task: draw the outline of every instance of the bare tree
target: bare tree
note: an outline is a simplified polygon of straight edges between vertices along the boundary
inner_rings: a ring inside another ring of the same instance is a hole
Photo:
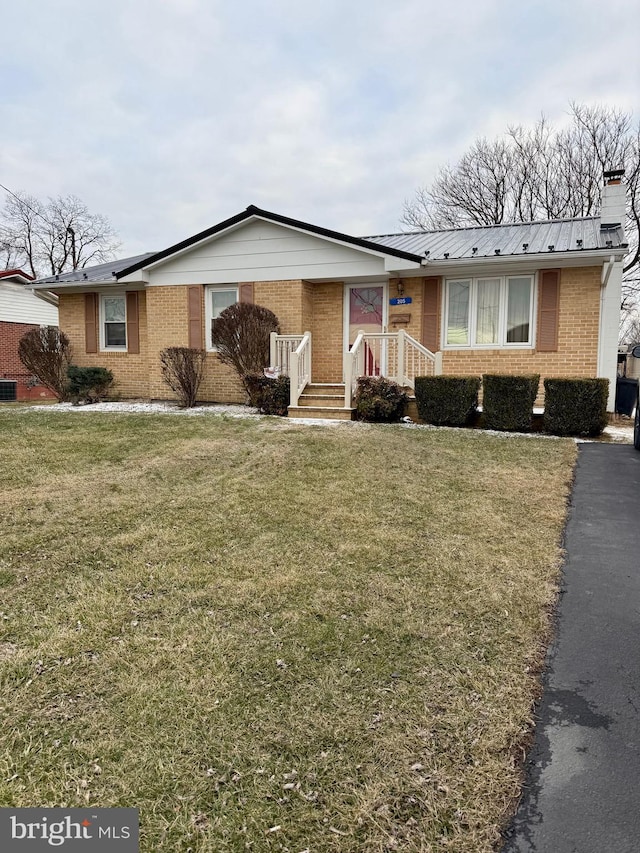
[[[640,292],[640,250],[638,236],[640,229],[640,124],[634,124],[632,115],[612,107],[590,107],[573,103],[570,107],[571,123],[565,127],[555,130],[543,116],[533,127],[509,127],[503,138],[495,140],[477,139],[455,165],[443,167],[429,186],[419,188],[412,200],[405,202],[401,222],[410,229],[424,230],[596,215],[600,207],[603,170],[619,168],[626,169],[627,197],[626,235],[629,245],[624,270],[624,303],[634,302]]]
[[[91,213],[85,204],[73,195],[51,198],[45,203],[34,197],[23,193],[8,193],[0,226],[0,256],[6,268],[13,266],[26,268],[35,277],[56,274],[112,259],[119,245],[116,234],[108,219],[100,214]]]
[[[212,321],[211,340],[217,351],[217,357],[222,363],[233,367],[248,392],[245,377],[251,374],[261,373],[269,362],[270,333],[274,331],[279,333],[280,328],[277,316],[267,308],[251,303],[235,303],[221,312],[218,318]]]

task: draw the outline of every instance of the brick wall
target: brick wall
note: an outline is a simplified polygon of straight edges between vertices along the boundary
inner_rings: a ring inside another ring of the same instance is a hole
[[[519,373],[539,373],[543,376],[595,376],[597,369],[597,345],[599,320],[600,268],[590,267],[563,270],[561,274],[558,352],[541,354],[533,350],[446,350],[443,355],[443,369],[446,374],[479,375],[484,372]],[[113,371],[117,382],[117,392],[123,397],[146,397],[171,400],[173,395],[161,378],[159,358],[161,350],[168,346],[188,346],[187,285],[150,287],[140,294],[140,355],[115,352],[87,354],[85,350],[84,294],[60,294],[60,325],[72,341],[75,364],[105,366]],[[254,282],[254,301],[273,311],[279,319],[283,335],[311,330],[313,354],[312,377],[315,382],[341,382],[342,376],[344,283],[340,282],[314,283],[299,281]],[[214,353],[208,353],[199,399],[204,402],[244,402],[244,392],[233,371],[219,362]],[[412,298],[411,305],[389,306],[389,331],[403,328],[414,338],[421,340],[423,279],[404,279],[404,295]],[[394,279],[389,286],[390,297],[397,295],[397,283]],[[408,315],[408,321],[399,325],[393,322],[398,315]],[[202,291],[202,315],[205,316],[205,287]]]
[[[85,332],[85,294],[77,294],[59,293],[59,318],[60,328],[67,334],[71,341],[73,363],[79,366],[99,366],[112,370],[114,377],[113,395],[125,398],[149,398],[149,390],[146,295],[145,292],[139,292],[139,320],[140,354],[113,351],[92,353],[86,353]]]
[[[536,405],[543,406],[544,396],[543,379],[547,377],[595,377],[597,373],[597,355],[599,320],[600,280],[601,270],[597,267],[562,269],[560,278],[558,342],[558,352],[538,352],[534,349],[494,350],[444,350],[443,355],[443,373],[451,375],[480,375],[484,373],[529,374],[539,373],[541,377]]]
[[[343,374],[344,323],[343,318],[344,282],[333,282],[329,283],[313,284],[312,299],[313,315],[311,327],[312,337],[312,378],[314,382],[331,383],[342,382]]]
[[[0,379],[17,380],[17,400],[24,401],[43,399],[53,399],[54,395],[46,388],[39,384],[31,386],[32,375],[21,362],[18,355],[18,345],[21,338],[26,332],[40,327],[36,324],[19,323],[0,321]]]

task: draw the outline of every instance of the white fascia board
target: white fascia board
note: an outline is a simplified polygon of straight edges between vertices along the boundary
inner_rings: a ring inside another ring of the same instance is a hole
[[[38,291],[46,290],[50,292],[55,296],[59,291],[83,293],[88,292],[104,291],[116,289],[123,289],[121,284],[122,280],[111,279],[102,281],[49,282],[45,284],[29,287],[38,296],[42,295]],[[141,290],[145,290],[145,283],[137,281],[127,285],[126,290],[130,291]]]
[[[139,283],[143,286],[149,282],[149,275],[148,268],[144,268],[136,271],[127,276],[115,279],[114,282],[119,283]]]
[[[608,250],[585,250],[566,252],[542,253],[513,256],[511,255],[428,261],[421,266],[420,275],[454,276],[472,269],[477,269],[488,275],[493,274],[500,275],[534,270],[572,267],[599,266],[613,257],[615,261],[621,261],[626,253],[627,249]]]
[[[54,306],[54,307],[58,307],[58,298],[55,294],[50,291],[36,290],[32,288],[28,288],[36,297]]]
[[[385,272],[395,275],[404,275],[406,272],[414,270],[420,271],[424,268],[421,262],[413,262],[388,255],[384,255],[384,268]]]
[[[341,240],[320,234],[314,231],[279,222],[270,218],[257,215],[253,215],[247,218],[186,247],[142,268],[132,275],[141,276],[144,272],[148,281],[148,271],[156,269],[164,264],[192,251],[196,248],[206,244],[214,242],[234,231],[238,230],[252,222],[261,221],[303,234],[313,236],[320,240],[349,248],[367,254],[385,259],[385,269],[387,269],[387,258],[393,270],[397,270],[399,264],[408,269],[419,268],[421,264],[400,258],[387,252],[382,249],[378,250],[361,246],[350,242]],[[127,281],[127,278],[123,278],[119,281]]]

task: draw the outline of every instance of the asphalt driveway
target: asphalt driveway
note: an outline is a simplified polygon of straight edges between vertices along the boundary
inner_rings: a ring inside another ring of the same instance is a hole
[[[555,641],[550,651],[534,744],[528,760],[525,791],[502,853],[635,853],[640,850],[640,454],[629,445],[581,444],[565,542],[567,554],[557,620]]]

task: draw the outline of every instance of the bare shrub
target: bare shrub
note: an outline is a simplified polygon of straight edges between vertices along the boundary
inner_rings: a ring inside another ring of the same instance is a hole
[[[25,333],[20,340],[18,346],[18,354],[21,362],[27,369],[39,379],[40,383],[49,389],[60,400],[68,400],[68,386],[67,371],[71,361],[71,346],[68,337],[55,326],[43,326],[31,330]]]
[[[250,303],[235,303],[223,311],[212,323],[211,337],[213,346],[217,349],[217,356],[221,362],[233,367],[247,389],[245,376],[259,374],[268,366],[269,356],[270,332],[280,332],[279,321],[273,312],[261,306]]]
[[[163,380],[174,392],[177,396],[179,405],[184,408],[190,408],[195,406],[198,390],[202,380],[206,355],[205,350],[183,347],[170,347],[163,350],[160,355],[161,369]]]

